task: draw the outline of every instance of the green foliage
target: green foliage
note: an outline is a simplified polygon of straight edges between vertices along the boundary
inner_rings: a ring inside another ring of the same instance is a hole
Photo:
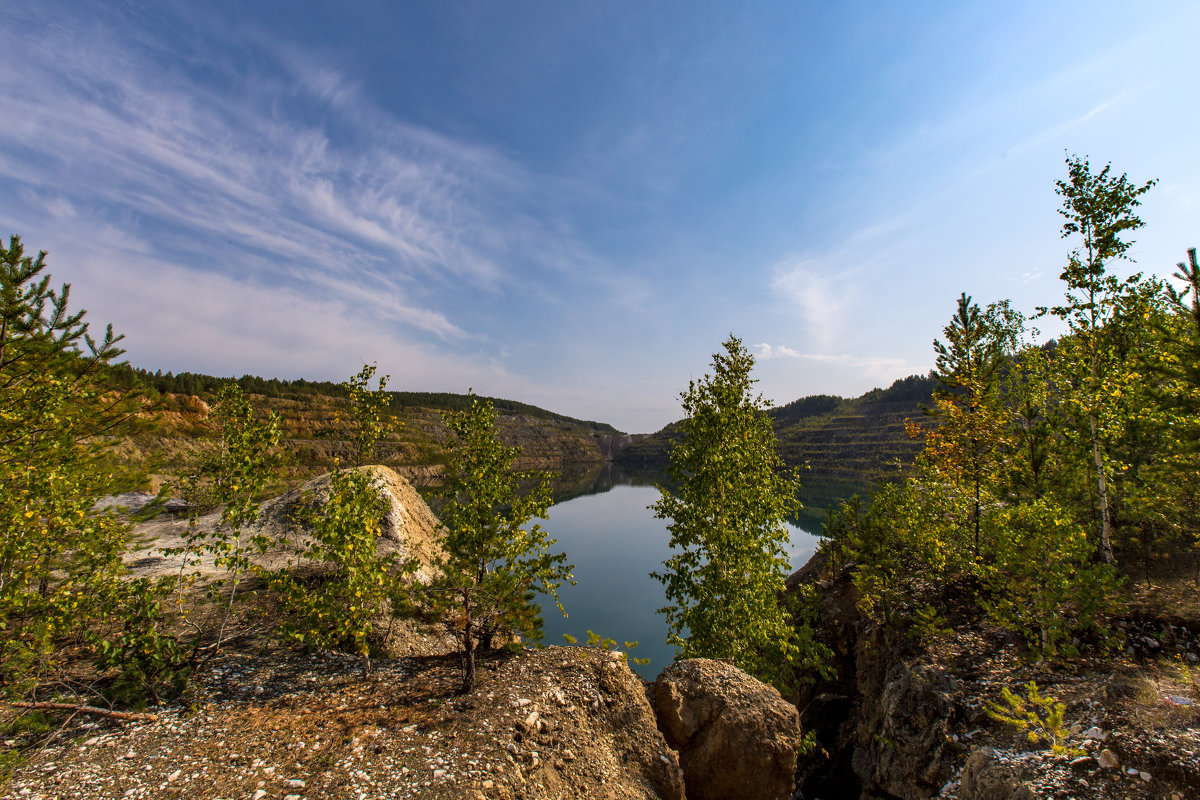
[[[928,601],[951,588],[972,591],[994,622],[1028,635],[1029,644],[1044,658],[1064,654],[1074,633],[1100,626],[1116,586],[1113,569],[1092,563],[1097,549],[1085,533],[1079,486],[1062,482],[1070,438],[1060,415],[1059,380],[1043,350],[1023,344],[1024,320],[1004,302],[981,309],[964,293],[945,332],[945,342],[936,341],[938,389],[932,414],[938,423],[934,428],[913,428],[926,442],[909,475],[880,489],[868,511],[851,502],[830,519],[829,531],[834,538],[830,548],[841,563],[852,563],[863,612],[889,625],[909,619],[918,640],[926,641],[942,629]]]
[[[588,637],[585,646],[598,648],[606,651],[618,653],[622,660],[636,664],[643,665],[648,664],[650,659],[633,657],[628,653],[639,644],[635,641],[625,641],[623,649],[618,648],[616,640],[602,636],[590,630],[587,631]],[[564,639],[569,646],[577,643],[577,639],[569,634],[563,634]]]
[[[1148,379],[1150,403],[1143,405],[1143,412],[1154,413],[1157,432],[1155,459],[1141,470],[1129,499],[1142,524],[1143,532],[1150,531],[1154,538],[1147,545],[1180,543],[1193,546],[1200,541],[1200,487],[1194,477],[1200,473],[1200,266],[1195,248],[1190,248],[1187,263],[1180,262],[1175,277],[1184,284],[1182,292],[1166,285],[1165,307],[1147,318],[1152,331],[1152,347],[1148,348],[1142,361]]]
[[[165,630],[162,601],[171,591],[170,585],[141,578],[129,582],[116,611],[120,624],[120,631],[108,637],[94,636],[98,644],[97,667],[104,670],[113,669],[116,673],[105,690],[106,696],[119,704],[143,706],[151,700],[155,702],[175,697],[183,692],[193,671],[191,653],[181,646],[176,636]]]
[[[983,601],[984,609],[1001,625],[1024,635],[1043,657],[1053,657],[1066,648],[1070,652],[1068,639],[1073,631],[1097,628],[1102,613],[1108,609],[1118,584],[1114,569],[1110,565],[1093,562],[1094,548],[1083,528],[1068,511],[1045,498],[1030,503],[1000,508],[988,516],[985,524],[994,532],[988,539],[995,544],[991,562],[993,566],[985,576],[989,592]]]
[[[111,362],[122,352],[110,326],[98,341],[90,335],[83,311],[68,312],[69,286],[51,290],[43,251],[36,258],[25,256],[19,237],[12,236],[8,248],[0,247],[0,487],[0,685],[6,694],[22,694],[55,677],[67,646],[85,644],[94,629],[121,613],[123,599],[140,588],[123,583],[127,527],[110,514],[93,512],[94,503],[110,484],[108,436],[122,429],[142,406],[136,392],[112,389],[107,380]]]
[[[851,498],[832,513],[826,531],[832,535],[827,546],[837,562],[852,567],[852,580],[859,594],[859,609],[865,616],[887,625],[900,625],[928,600],[929,593],[973,575],[976,568],[968,533],[971,508],[968,498],[951,487],[934,472],[923,454],[912,477],[880,486],[869,507],[864,509],[858,498]]]
[[[927,646],[940,637],[949,635],[953,633],[946,620],[933,605],[927,603],[915,610],[910,625],[910,636],[923,645]]]
[[[250,555],[265,551],[269,543],[262,534],[246,539],[244,528],[256,520],[259,513],[258,501],[280,460],[276,451],[280,437],[279,415],[270,414],[264,419],[257,418],[249,401],[238,384],[230,382],[221,387],[215,396],[212,418],[220,433],[218,448],[205,461],[198,474],[191,476],[186,485],[186,492],[193,502],[181,573],[205,556],[211,557],[216,567],[225,571],[225,576],[210,585],[210,597],[224,600],[224,610],[212,654],[220,650],[242,579],[251,568]],[[197,527],[198,509],[209,504],[222,505],[221,522],[213,531],[205,531]],[[181,580],[179,590],[188,582]]]
[[[725,658],[761,678],[787,684],[801,671],[817,667],[821,656],[817,648],[798,634],[788,609],[781,601],[790,567],[786,554],[788,531],[784,521],[798,510],[796,474],[785,469],[775,451],[775,436],[765,410],[769,403],[753,393],[753,357],[736,337],[731,336],[713,358],[713,375],[692,382],[681,397],[685,418],[679,425],[683,437],[672,452],[669,473],[674,488],[660,487],[661,498],[653,507],[657,517],[668,519],[673,555],[664,562],[664,571],[651,574],[665,585],[668,638],[680,657]]]
[[[1114,472],[1112,444],[1119,437],[1122,418],[1118,402],[1122,385],[1137,379],[1127,369],[1129,362],[1120,358],[1116,343],[1121,327],[1115,323],[1124,296],[1137,290],[1140,274],[1123,280],[1108,271],[1111,262],[1128,259],[1127,252],[1134,242],[1122,237],[1145,224],[1134,214],[1142,196],[1156,183],[1152,180],[1141,186],[1130,183],[1125,175],[1113,177],[1110,164],[1094,175],[1087,160],[1074,156],[1067,158],[1068,179],[1056,181],[1056,191],[1062,198],[1063,238],[1080,236],[1080,244],[1069,254],[1068,262],[1060,277],[1067,284],[1065,303],[1039,312],[1053,314],[1066,324],[1071,335],[1065,338],[1055,360],[1064,409],[1074,420],[1073,433],[1085,444],[1096,487],[1095,498],[1100,524],[1099,548],[1106,563],[1113,563],[1111,480]]]
[[[372,456],[376,445],[386,434],[391,432],[393,426],[383,418],[389,403],[389,398],[385,390],[388,376],[381,377],[376,391],[369,390],[369,383],[376,370],[375,365],[365,365],[360,372],[343,385],[349,398],[356,424],[355,451],[358,466],[365,464]]]
[[[1014,726],[1026,733],[1028,740],[1035,744],[1045,742],[1055,755],[1079,756],[1087,754],[1083,749],[1068,745],[1072,733],[1064,725],[1065,705],[1050,695],[1043,696],[1035,682],[1031,681],[1025,686],[1026,696],[1022,698],[1007,687],[1001,689],[1003,704],[989,701],[984,710],[993,719]]]
[[[495,639],[510,643],[514,635],[539,641],[543,634],[539,606],[533,601],[537,594],[549,595],[562,612],[556,589],[564,582],[574,582],[565,554],[549,552],[556,543],[539,524],[528,524],[535,519],[544,519],[552,501],[549,486],[544,480],[526,493],[520,491],[520,483],[533,475],[511,470],[520,448],[508,448],[497,440],[493,404],[468,393],[474,399],[469,410],[444,416],[447,426],[458,437],[440,494],[446,502],[439,515],[444,529],[441,556],[435,561],[440,573],[424,590],[424,600],[462,644],[462,691],[467,694],[474,684],[476,647],[491,645]]]
[[[1009,366],[1023,332],[1023,318],[1005,303],[990,305],[985,314],[964,292],[958,300],[956,313],[944,330],[947,342],[933,341],[937,356],[934,373],[941,385],[935,392],[935,407],[928,412],[939,419],[938,427],[927,432],[927,443],[923,458],[925,466],[935,472],[945,487],[966,494],[970,503],[969,527],[972,538],[972,558],[980,557],[981,516],[984,503],[994,496],[997,458],[1005,439],[1006,413],[1000,402],[998,390],[1002,371]]]
[[[377,543],[388,508],[369,468],[345,469],[335,465],[331,475],[327,495],[320,507],[305,514],[311,535],[297,554],[301,564],[290,562],[286,569],[270,574],[270,584],[288,615],[279,631],[286,637],[305,646],[345,649],[362,657],[364,673],[370,673],[371,639],[376,618],[384,612],[399,613],[408,607],[408,591],[404,580],[418,568],[413,560],[380,554]],[[385,428],[380,416],[386,405],[386,377],[380,378],[376,391],[367,388],[376,368],[368,365],[344,385],[359,426],[356,442],[359,461],[368,459]]]

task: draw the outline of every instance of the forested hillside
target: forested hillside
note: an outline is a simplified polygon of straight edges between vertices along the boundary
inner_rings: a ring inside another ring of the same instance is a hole
[[[931,404],[936,381],[933,377],[915,375],[895,381],[888,389],[875,389],[856,398],[848,399],[830,395],[815,395],[799,399],[769,411],[778,441],[778,453],[790,466],[809,467],[815,474],[858,480],[873,480],[894,472],[897,464],[910,463],[922,446],[906,433],[906,421],[924,421],[923,407]],[[650,437],[634,443],[617,457],[618,464],[644,467],[665,466],[677,434],[674,422]]]
[[[233,380],[192,373],[152,373],[125,367],[117,371],[115,381],[123,387],[142,385],[158,393],[156,408],[146,413],[145,425],[123,438],[116,452],[125,465],[134,467],[132,481],[146,488],[190,471],[216,440],[217,430],[209,418],[209,404],[219,387]],[[282,483],[293,483],[329,470],[335,458],[345,459],[350,452],[353,421],[348,414],[349,402],[343,385],[302,380],[288,381],[245,376],[234,380],[260,413],[274,412],[280,416],[282,432],[280,448],[286,455],[281,473]],[[571,471],[577,465],[598,465],[605,460],[596,437],[620,435],[617,430],[606,424],[575,419],[516,401],[489,398],[496,409],[499,437],[508,445],[522,447],[521,469]],[[468,396],[446,393],[388,392],[387,418],[393,425],[378,445],[377,459],[419,483],[433,479],[447,459],[449,436],[442,413],[465,409]]]

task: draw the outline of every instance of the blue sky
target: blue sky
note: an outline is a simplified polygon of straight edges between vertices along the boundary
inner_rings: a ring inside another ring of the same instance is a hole
[[[1071,245],[1061,240],[1054,185],[1068,150],[1157,186],[1146,196],[1134,254],[1140,269],[1166,276],[1200,238],[1200,7],[1193,3],[756,2],[752,3],[307,3],[73,3],[9,1],[0,60],[0,234],[19,233],[29,249],[47,249],[54,279],[72,282],[74,303],[125,334],[129,361],[151,369],[342,380],[373,360],[398,389],[477,392],[517,399],[633,431],[652,431],[680,415],[677,397],[731,331],[756,351],[761,390],[780,404],[814,392],[853,395],[932,366],[932,346],[962,290],[984,303],[1009,297],[1023,311],[1061,297],[1058,275]]]

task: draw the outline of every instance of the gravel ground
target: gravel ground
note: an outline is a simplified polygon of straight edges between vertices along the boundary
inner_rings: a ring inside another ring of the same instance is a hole
[[[362,677],[358,660],[333,653],[304,653],[278,649],[224,654],[201,682],[201,700],[191,709],[178,706],[150,709],[158,719],[138,722],[90,721],[80,715],[70,720],[51,744],[27,758],[3,790],[5,798],[290,798],[575,798],[655,798],[654,774],[678,767],[654,726],[642,683],[617,656],[594,648],[555,648],[484,658],[475,691],[468,697],[455,694],[459,679],[457,660],[442,658],[404,658],[380,664],[369,678]]]
[[[1049,669],[1021,658],[1017,647],[986,640],[976,633],[957,635],[944,642],[939,650],[944,663],[962,679],[961,712],[951,735],[965,755],[986,746],[1015,786],[1024,783],[1034,797],[1079,800],[1098,798],[1200,798],[1200,692],[1192,677],[1199,675],[1200,641],[1185,630],[1164,628],[1151,634],[1136,622],[1122,622],[1128,640],[1142,643],[1117,659],[1076,659]],[[1002,686],[1017,692],[1029,681],[1036,682],[1042,694],[1052,696],[1065,704],[1066,745],[1083,752],[1055,756],[1044,744],[1030,743],[1025,732],[991,719],[983,710],[986,702],[999,700]],[[960,775],[943,787],[940,798],[960,798]]]

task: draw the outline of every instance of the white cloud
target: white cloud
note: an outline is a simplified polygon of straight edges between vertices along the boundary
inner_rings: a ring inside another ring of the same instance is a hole
[[[854,294],[846,275],[829,270],[828,261],[798,257],[782,262],[775,267],[772,288],[783,295],[797,306],[807,333],[820,348],[827,348],[838,338]]]
[[[817,363],[849,367],[855,370],[864,377],[874,380],[889,380],[916,372],[918,368],[902,358],[882,356],[822,353],[807,353],[785,345],[772,345],[765,342],[754,346],[757,350],[756,355],[759,359],[768,360],[787,358]]]
[[[163,262],[178,265],[193,284],[206,272],[238,270],[244,277],[338,303],[443,338],[462,338],[473,321],[460,304],[435,307],[439,286],[490,288],[504,277],[496,256],[505,252],[514,219],[491,211],[492,195],[521,192],[519,171],[491,152],[414,128],[374,110],[338,71],[297,57],[279,66],[300,90],[332,110],[352,106],[373,119],[363,138],[331,142],[322,122],[289,122],[277,106],[288,101],[281,88],[246,79],[245,94],[216,93],[128,47],[118,35],[99,26],[85,32],[57,26],[41,45],[57,57],[13,62],[14,54],[0,55],[0,99],[11,122],[0,129],[0,177],[17,182],[23,194],[37,196],[47,216],[64,222],[77,214],[146,232]],[[30,216],[11,193],[0,201],[0,219],[13,224]]]
[[[758,349],[755,355],[762,360],[768,360],[785,357],[794,358],[802,357],[801,353],[789,347],[777,345],[773,346],[767,343],[761,343],[753,346]]]

